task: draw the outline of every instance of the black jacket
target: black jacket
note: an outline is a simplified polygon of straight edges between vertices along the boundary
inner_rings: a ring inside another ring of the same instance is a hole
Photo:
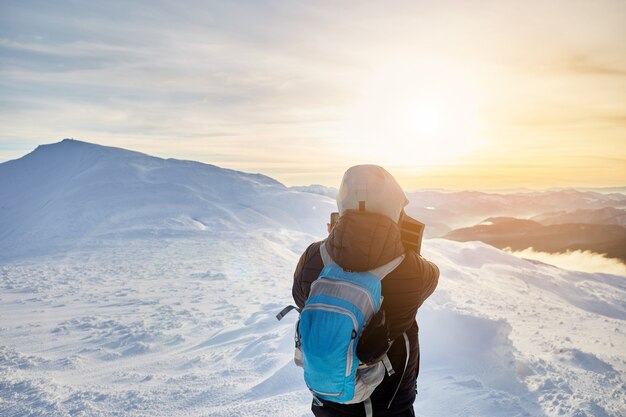
[[[418,329],[415,317],[418,309],[427,297],[431,295],[438,283],[439,271],[436,265],[428,261],[413,251],[409,251],[400,265],[382,281],[383,308],[389,324],[390,339],[395,340],[388,353],[391,362],[396,373],[390,377],[386,375],[383,381],[376,389],[371,397],[375,416],[381,416],[397,414],[412,407],[416,393],[416,380],[419,369],[419,354]],[[400,231],[397,224],[385,216],[368,212],[348,210],[339,220],[326,240],[326,247],[333,260],[344,269],[358,272],[370,270],[389,262],[405,252],[400,236]],[[295,303],[302,309],[308,296],[311,284],[317,278],[323,267],[319,249],[322,242],[317,242],[310,245],[301,257],[295,271],[292,292]],[[324,401],[325,407],[329,407],[344,415],[365,416],[363,404],[345,405]],[[404,367],[406,355],[403,332],[407,333],[410,343],[409,364],[391,408],[387,410],[387,405],[397,387]]]

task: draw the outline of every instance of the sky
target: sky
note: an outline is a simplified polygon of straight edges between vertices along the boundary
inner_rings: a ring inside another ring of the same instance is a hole
[[[427,188],[475,189],[626,186],[626,2],[620,0],[568,1],[251,1],[56,1],[0,0],[0,162],[21,157],[39,145],[71,138],[144,152],[156,156],[197,160],[239,170],[265,173],[288,185],[321,184],[337,187],[346,168],[363,162],[384,165],[406,189]]]

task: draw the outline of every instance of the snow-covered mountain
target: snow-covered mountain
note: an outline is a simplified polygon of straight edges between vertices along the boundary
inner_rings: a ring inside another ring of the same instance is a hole
[[[203,234],[247,229],[282,228],[318,234],[324,230],[325,222],[335,203],[329,198],[291,190],[275,180],[261,174],[249,174],[191,161],[158,158],[118,148],[107,147],[69,139],[58,143],[41,146],[22,158],[0,164],[0,259],[20,255],[60,250],[92,244],[100,240],[127,237]]]
[[[0,251],[0,416],[125,416],[310,417],[310,395],[292,358],[295,312],[278,323],[273,316],[291,300],[292,273],[302,251],[311,240],[322,238],[328,212],[335,208],[327,197],[290,190],[268,177],[240,173],[194,162],[165,160],[127,151],[72,141],[42,147],[21,159],[0,165]],[[439,287],[418,313],[422,353],[416,415],[434,417],[566,416],[626,416],[626,280],[619,276],[568,271],[537,262],[520,259],[482,243],[426,239],[422,252],[442,270]]]

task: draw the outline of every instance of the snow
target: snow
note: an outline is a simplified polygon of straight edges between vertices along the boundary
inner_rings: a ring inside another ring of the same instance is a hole
[[[291,190],[267,177],[240,173],[193,162],[168,160],[72,141],[41,148],[19,160],[0,165],[0,416],[81,416],[310,416],[310,396],[303,382],[301,370],[293,364],[293,329],[297,313],[277,322],[274,315],[291,300],[292,273],[301,252],[312,241],[321,237],[333,203],[328,197]],[[626,416],[626,278],[617,275],[568,271],[538,262],[521,259],[482,243],[427,239],[423,245],[424,254],[441,268],[440,286],[419,312],[422,355],[415,414],[422,416]]]
[[[455,244],[444,240],[429,240],[425,255],[440,266],[443,278],[439,288],[425,308],[418,313],[425,361],[429,352],[444,352],[442,361],[436,354],[433,361],[451,369],[442,373],[442,369],[425,366],[419,383],[426,395],[419,395],[415,408],[423,415],[444,415],[446,410],[428,410],[437,403],[430,400],[427,392],[434,390],[439,395],[449,396],[454,384],[467,377],[476,393],[463,402],[462,398],[450,403],[460,406],[459,410],[447,415],[528,415],[569,416],[624,415],[626,355],[623,350],[626,313],[626,280],[620,276],[567,271],[544,264],[518,259],[487,245],[477,242]],[[472,364],[468,372],[462,372],[468,361]],[[454,366],[460,356],[463,366]],[[447,330],[444,336],[438,335],[443,327]],[[496,405],[507,409],[492,411]],[[450,348],[458,344],[464,348]],[[429,338],[428,333],[437,335]]]

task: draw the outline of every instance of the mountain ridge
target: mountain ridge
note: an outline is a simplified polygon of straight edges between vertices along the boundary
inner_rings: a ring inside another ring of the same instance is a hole
[[[103,145],[71,138],[66,138],[58,142],[38,145],[33,151],[19,158],[12,161],[16,161],[26,157],[32,154],[50,151],[73,149],[88,149],[100,152],[115,153],[118,155],[125,155],[129,156],[149,158],[149,159],[201,165],[207,167],[234,173],[241,174],[255,178],[261,178],[281,186],[287,188],[284,184],[273,178],[260,173],[250,173],[222,167],[212,164],[194,160],[171,158],[163,158],[155,156],[142,152],[119,147]],[[7,161],[0,164],[1,165],[11,161]]]

